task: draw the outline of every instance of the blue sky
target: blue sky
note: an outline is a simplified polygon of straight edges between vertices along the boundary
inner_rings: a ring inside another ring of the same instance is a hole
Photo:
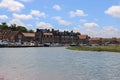
[[[70,31],[72,30],[76,32],[80,32],[82,34],[87,34],[92,37],[119,37],[120,39],[120,0],[0,0],[0,23],[5,22],[6,22],[10,25],[11,24],[15,24],[25,26],[26,28],[36,30],[36,28],[43,28],[52,29],[50,28],[58,29],[62,31],[64,30],[68,30]]]

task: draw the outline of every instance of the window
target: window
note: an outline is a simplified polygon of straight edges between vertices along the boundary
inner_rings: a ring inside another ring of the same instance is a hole
[[[21,39],[22,37],[21,33],[20,35],[19,33],[18,38]]]

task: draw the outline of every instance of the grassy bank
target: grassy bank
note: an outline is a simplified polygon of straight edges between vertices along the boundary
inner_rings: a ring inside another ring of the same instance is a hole
[[[73,50],[77,50],[90,51],[102,51],[115,52],[120,52],[120,45],[113,45],[111,46],[76,46],[68,47],[68,49]]]

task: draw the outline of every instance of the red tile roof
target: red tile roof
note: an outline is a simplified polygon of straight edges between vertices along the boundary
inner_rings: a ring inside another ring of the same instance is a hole
[[[87,35],[79,35],[78,37],[81,39],[85,39],[89,36]]]
[[[19,32],[20,31],[12,31],[6,36],[8,37],[12,37],[16,36]]]
[[[4,40],[15,37],[19,32],[20,31],[14,31],[8,30],[4,30],[2,32],[1,30],[0,36],[1,41],[2,40],[6,39]]]

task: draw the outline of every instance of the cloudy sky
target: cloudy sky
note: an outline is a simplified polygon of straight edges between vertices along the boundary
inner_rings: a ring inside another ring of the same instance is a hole
[[[76,32],[80,32],[82,34],[87,34],[92,37],[120,37],[120,0],[0,0],[0,23],[5,22],[6,22],[9,24],[15,24],[25,26],[26,28],[36,30],[36,28],[40,28],[41,29],[46,28],[50,29],[52,28],[62,30],[67,30],[71,31],[72,30]]]

